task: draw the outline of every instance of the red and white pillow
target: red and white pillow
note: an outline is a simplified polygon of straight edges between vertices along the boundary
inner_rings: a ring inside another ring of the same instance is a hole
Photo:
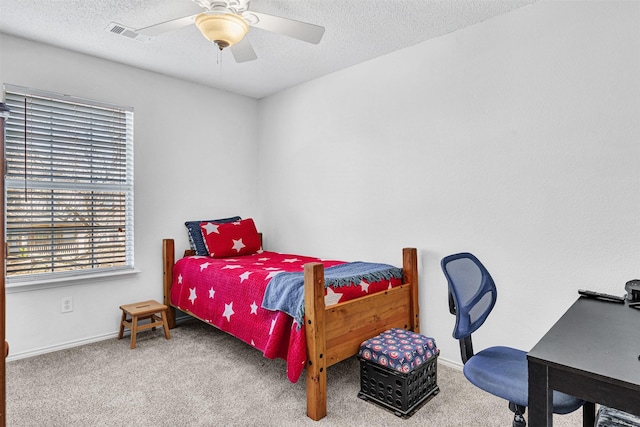
[[[204,240],[206,246],[210,256],[214,258],[221,258],[253,254],[257,252],[261,249],[261,239],[254,222],[251,218],[228,223],[201,222],[200,227]]]

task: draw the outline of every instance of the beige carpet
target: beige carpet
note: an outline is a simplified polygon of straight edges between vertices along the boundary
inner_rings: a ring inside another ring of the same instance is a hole
[[[352,358],[328,368],[328,416],[316,423],[306,417],[305,378],[293,385],[286,378],[284,361],[265,359],[260,352],[220,331],[196,321],[189,321],[172,330],[172,339],[167,341],[159,330],[139,333],[137,349],[129,350],[129,336],[122,340],[113,339],[31,358],[8,362],[7,367],[7,423],[9,427],[30,426],[325,426],[511,426],[512,415],[506,403],[474,387],[467,382],[459,370],[438,364],[438,384],[441,391],[409,419],[404,420],[356,396],[359,390],[359,367],[357,359]],[[554,417],[554,426],[581,426],[581,410],[569,415]]]

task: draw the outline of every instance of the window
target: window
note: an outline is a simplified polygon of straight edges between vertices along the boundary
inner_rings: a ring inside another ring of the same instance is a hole
[[[6,184],[6,240],[8,244],[6,271],[8,283],[52,280],[94,273],[106,273],[133,269],[133,109],[8,85],[4,85],[5,104],[11,109],[5,132]]]

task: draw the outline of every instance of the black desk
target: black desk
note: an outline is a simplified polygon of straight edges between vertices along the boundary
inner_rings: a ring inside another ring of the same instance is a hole
[[[552,411],[551,402],[552,390],[558,390],[585,400],[616,408],[640,416],[640,314],[640,310],[628,307],[626,303],[619,304],[580,297],[527,355],[529,371],[529,392],[528,423],[530,427],[552,426]],[[594,426],[594,403],[587,403],[583,409],[584,426]]]

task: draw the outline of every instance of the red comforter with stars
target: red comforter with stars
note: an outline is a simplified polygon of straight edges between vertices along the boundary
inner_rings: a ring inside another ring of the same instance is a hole
[[[262,251],[256,254],[219,259],[202,256],[190,256],[178,260],[174,267],[171,294],[171,303],[182,311],[189,313],[231,334],[259,350],[268,358],[281,358],[287,361],[287,377],[292,382],[297,382],[306,364],[306,340],[303,325],[298,325],[287,313],[262,309],[262,302],[267,284],[279,272],[302,272],[307,262],[322,262],[325,268],[345,263],[337,260],[322,260],[311,257]],[[328,306],[400,285],[401,279],[392,279],[369,283],[362,281],[352,285],[326,289],[325,302]]]

